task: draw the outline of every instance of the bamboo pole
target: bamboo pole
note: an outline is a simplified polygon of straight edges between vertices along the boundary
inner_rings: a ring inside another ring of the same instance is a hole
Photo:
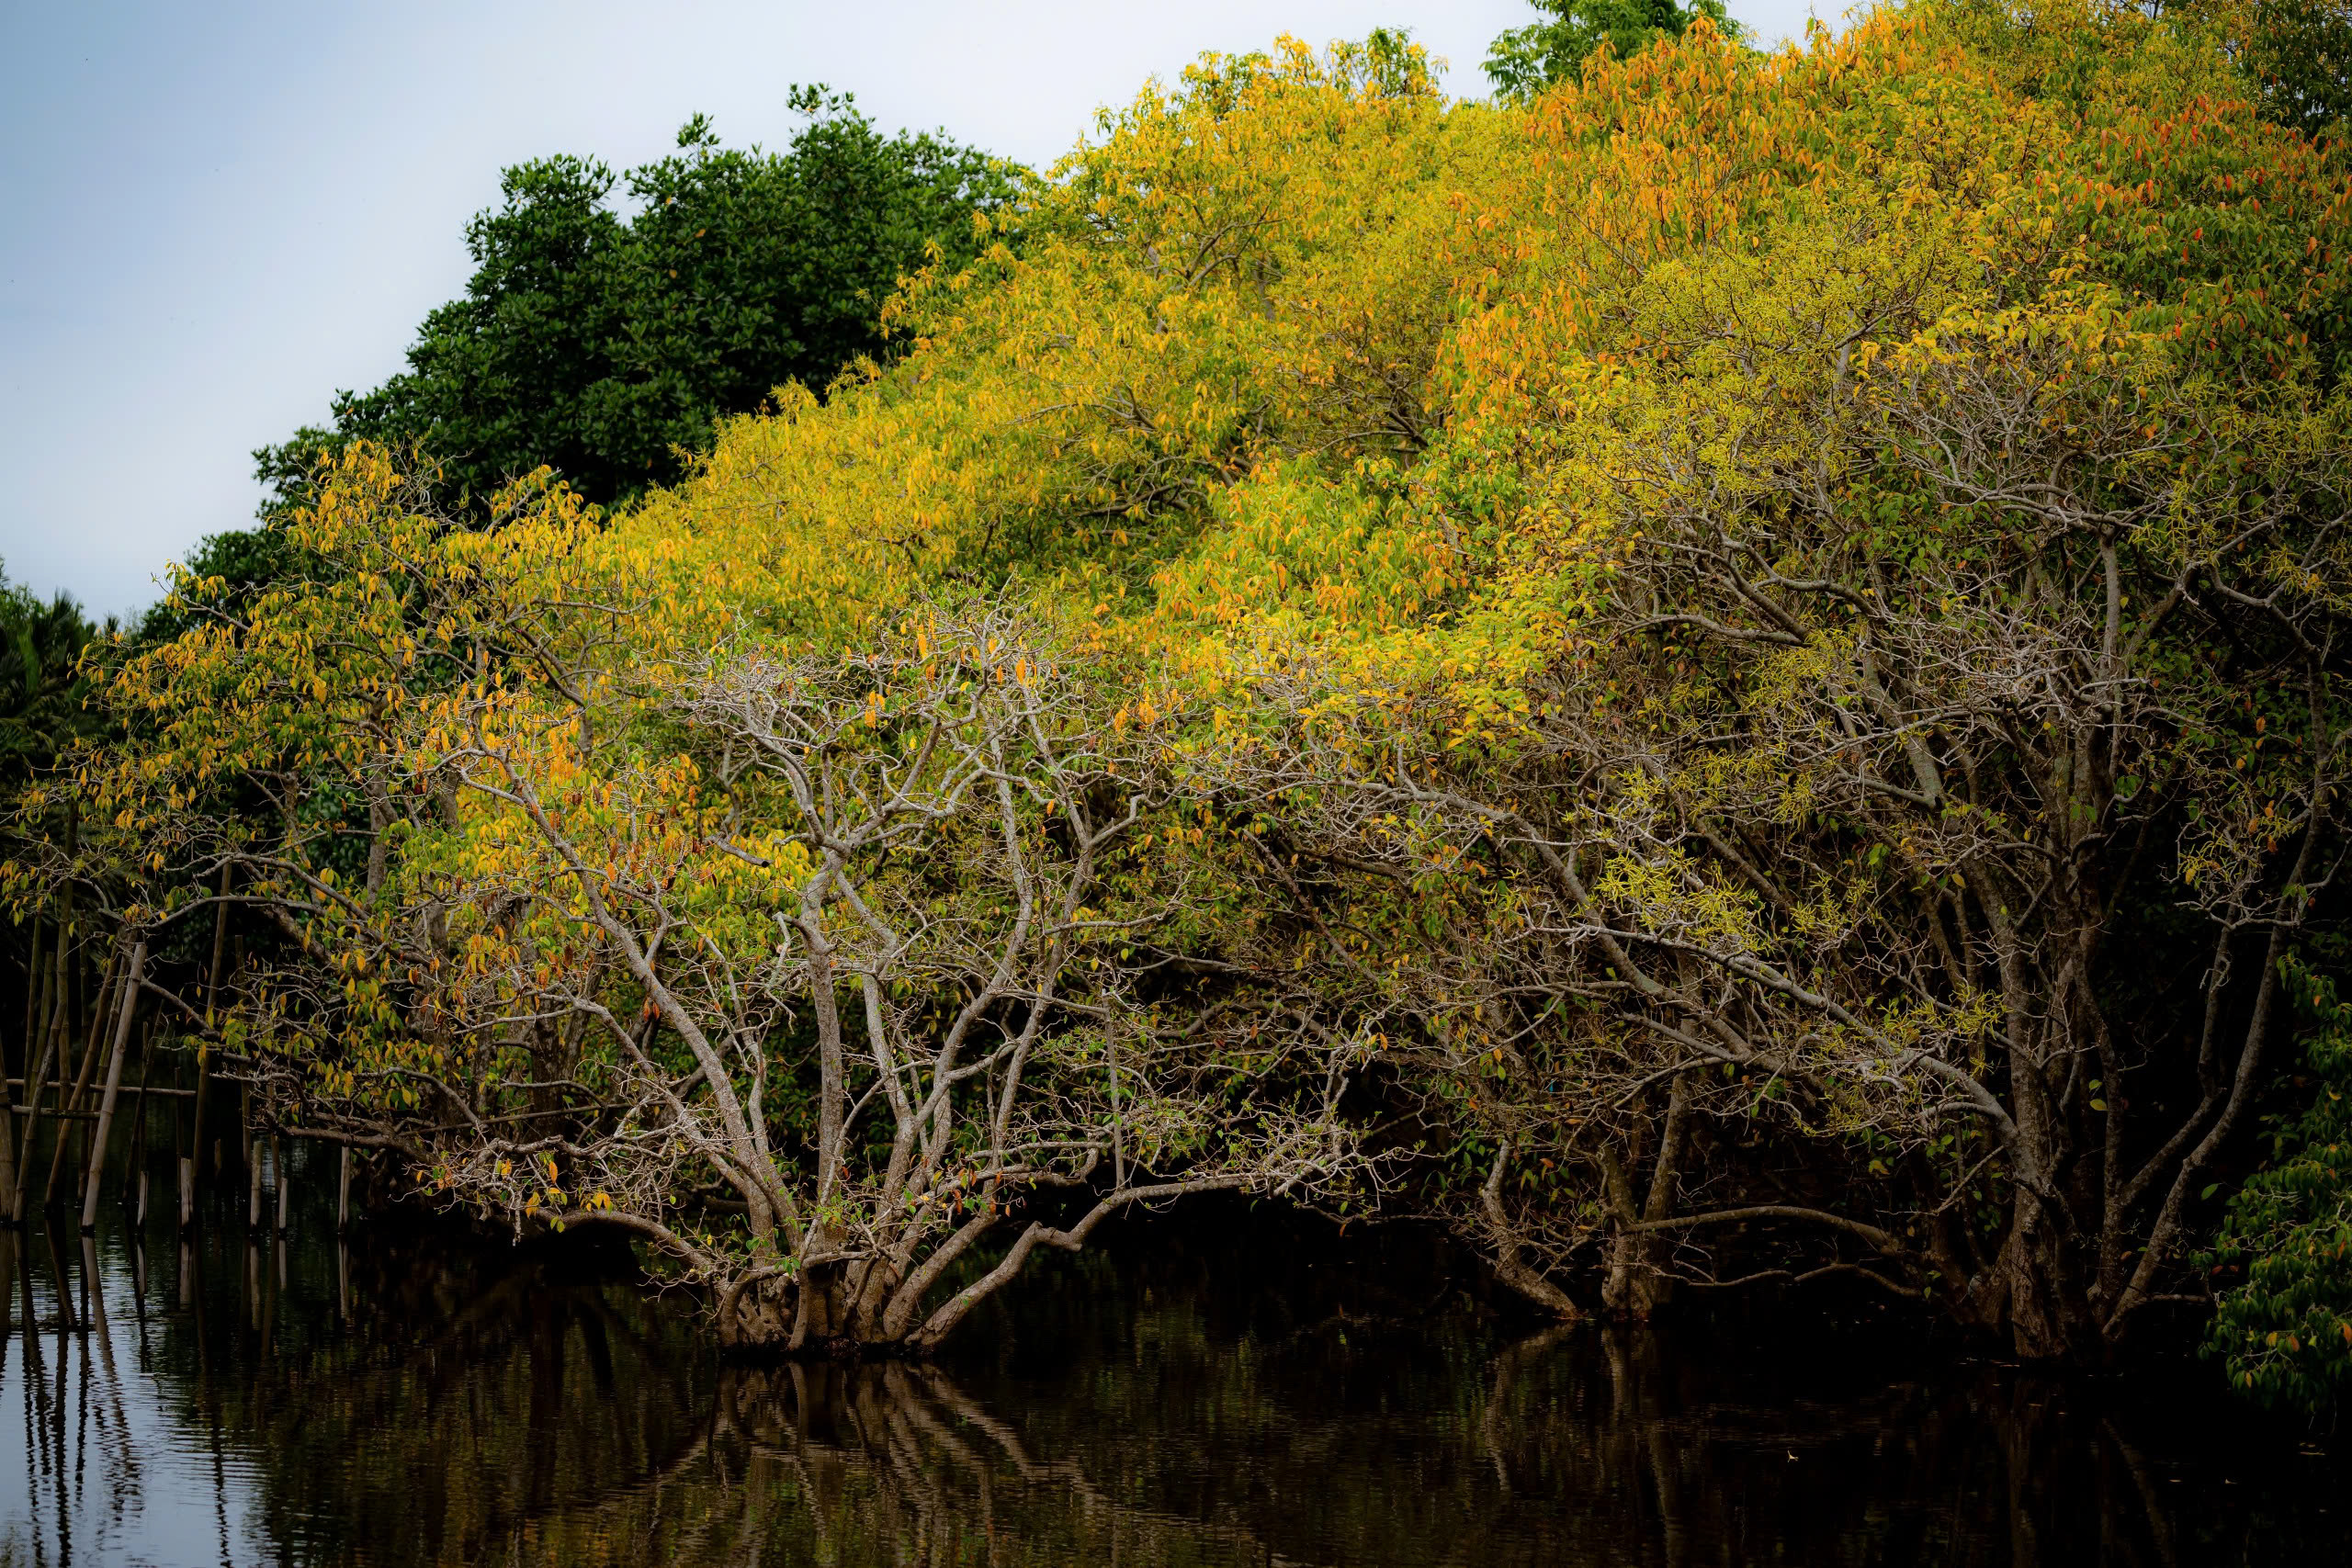
[[[270,1160],[273,1177],[277,1189],[277,1232],[281,1236],[288,1233],[289,1225],[290,1188],[285,1165],[283,1145],[277,1135],[272,1134],[270,1141]]]
[[[207,1047],[201,1040],[198,1045],[197,1083],[194,1093],[192,1140],[193,1156],[199,1176],[204,1168],[204,1155],[209,1092],[211,1076],[206,1060]]]
[[[119,1092],[126,1097],[152,1096],[159,1098],[186,1100],[193,1098],[194,1093],[192,1089],[172,1086],[143,1086],[136,1084],[126,1084]],[[22,1080],[12,1077],[4,1080],[12,1090],[22,1087]],[[13,1108],[16,1114],[20,1117],[28,1113],[28,1106],[17,1105]]]
[[[92,1006],[85,1047],[70,1098],[62,1102],[61,1110],[81,1111],[99,1053],[98,1047],[105,1033],[105,1021],[111,1012],[103,1003],[103,991],[113,988],[122,963],[119,950],[109,962],[101,988],[101,999]],[[58,1197],[58,1180],[63,1170],[67,1143],[62,1125],[53,1150],[44,1194],[44,1205],[53,1204]]]
[[[14,1110],[9,1091],[5,1051],[0,1051],[0,1213],[13,1216],[19,1174]],[[39,998],[42,987],[41,942],[43,922],[38,911],[32,920],[28,955],[24,1054],[26,1073],[31,1072]]]
[[[204,1001],[207,1026],[213,1028],[226,951],[230,907],[227,901],[232,883],[232,863],[223,863],[220,874],[220,902],[218,907]],[[202,1176],[206,1111],[210,1076],[206,1066],[207,1046],[200,1041],[198,1045],[194,1136],[194,1156],[198,1179]]]
[[[31,1166],[37,1143],[43,1081],[47,1077],[61,1032],[59,1011],[62,1005],[62,982],[65,959],[65,931],[62,923],[54,936],[52,972],[46,981],[40,1055],[37,1062],[28,1060],[27,1067],[24,1153],[9,1218],[11,1224],[21,1225],[26,1221],[31,1181]]]
[[[143,938],[137,940],[123,974],[108,1071],[95,1132],[91,1141],[89,1164],[81,1213],[80,1228],[84,1234],[94,1232],[109,1131],[119,1100],[122,1070],[131,1032],[147,945]]]
[[[180,1235],[186,1235],[193,1221],[193,1163],[184,1121],[175,1106],[171,1111],[175,1175],[177,1179],[177,1220]],[[183,1056],[175,1055],[173,1063],[173,1090],[179,1090],[182,1075]]]
[[[349,1201],[351,1179],[352,1152],[350,1144],[345,1143],[340,1145],[336,1227],[339,1235],[348,1231],[349,1225]]]
[[[154,1026],[154,1019],[152,1013],[141,1035],[141,1082],[138,1088],[138,1109],[134,1119],[130,1153],[133,1195],[134,1226],[143,1231],[146,1217],[149,1179],[147,1140],[149,1096],[147,1092],[152,1076]]]
[[[13,1219],[16,1212],[19,1168],[17,1154],[16,1122],[16,1107],[11,1103],[6,1082],[0,1080],[0,1219]],[[27,1047],[28,1055],[32,1045],[28,1038]]]
[[[39,1001],[43,976],[41,962],[44,917],[37,908],[32,922],[28,947],[25,1030],[26,1052],[29,1063],[35,1029],[39,1021]]]
[[[248,1232],[260,1229],[262,1222],[262,1174],[260,1162],[252,1156],[251,1141],[248,1136],[246,1163],[249,1187],[247,1218]]]

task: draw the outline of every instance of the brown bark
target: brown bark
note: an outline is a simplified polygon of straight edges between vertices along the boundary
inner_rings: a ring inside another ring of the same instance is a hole
[[[1664,1266],[1664,1253],[1670,1238],[1661,1226],[1671,1215],[1690,1134],[1690,1119],[1689,1073],[1672,1076],[1665,1123],[1645,1193],[1637,1210],[1628,1173],[1612,1151],[1604,1151],[1604,1183],[1618,1230],[1611,1238],[1602,1293],[1603,1307],[1613,1316],[1646,1322],[1672,1300],[1673,1280]]]

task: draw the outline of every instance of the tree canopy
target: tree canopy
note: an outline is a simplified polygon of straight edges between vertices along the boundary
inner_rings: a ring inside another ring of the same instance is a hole
[[[399,1150],[426,1189],[512,1223],[618,1225],[711,1292],[724,1337],[932,1345],[1039,1247],[1074,1247],[1120,1208],[1215,1188],[1445,1219],[1545,1307],[1647,1316],[1684,1286],[1833,1284],[1934,1309],[2029,1356],[2101,1357],[2209,1294],[2216,1197],[2293,1064],[2297,963],[2341,918],[2352,595],[2352,188],[2341,146],[2267,116],[2220,23],[2066,0],[2032,10],[1920,0],[1767,55],[1696,14],[1501,102],[1446,102],[1403,39],[1209,58],[1104,118],[1098,136],[903,283],[881,315],[902,356],[722,422],[707,458],[611,516],[557,463],[500,490],[475,527],[446,472],[356,428],[286,514],[289,570],[261,586],[183,572],[174,637],[124,655],[107,694],[125,739],[86,755],[74,781],[105,831],[38,842],[10,874],[20,900],[67,882],[109,888],[126,931],[209,908],[227,874],[270,919],[211,1035],[277,1118]],[[2297,1305],[2300,1337],[2352,1320],[2334,1295]]]
[[[677,151],[619,177],[596,160],[551,155],[505,171],[501,203],[469,224],[465,242],[476,267],[465,296],[429,314],[408,355],[411,368],[368,393],[337,393],[333,423],[255,454],[261,475],[282,498],[300,492],[322,452],[355,438],[431,451],[461,505],[481,506],[507,481],[548,465],[590,500],[609,504],[679,477],[683,454],[706,449],[718,418],[752,411],[786,382],[820,390],[855,359],[888,357],[877,318],[899,279],[937,258],[953,267],[974,254],[974,217],[1004,208],[1016,187],[1017,172],[941,134],[881,134],[847,95],[800,87],[792,103],[808,120],[783,152],[727,149],[700,115],[679,131]]]
[[[71,598],[61,593],[45,603],[0,573],[0,786],[12,792],[24,786],[37,771],[52,766],[78,742],[99,732],[88,705],[96,682],[81,666],[83,653],[106,630],[92,623]]]
[[[1687,6],[1675,0],[1535,0],[1536,8],[1548,14],[1548,19],[1507,30],[1494,39],[1484,70],[1498,95],[1522,99],[1577,75],[1586,62],[1605,46],[1619,57],[1630,55],[1657,39],[1678,38],[1702,17],[1723,36],[1736,38],[1741,30],[1730,18],[1722,0],[1694,0]]]

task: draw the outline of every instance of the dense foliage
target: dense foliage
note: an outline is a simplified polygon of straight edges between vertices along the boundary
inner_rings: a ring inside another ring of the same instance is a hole
[[[1108,1213],[1212,1187],[1446,1217],[1537,1303],[1646,1315],[1680,1286],[1827,1280],[1932,1307],[2031,1355],[2099,1355],[2208,1292],[2197,1258],[2219,1188],[2292,1059],[2289,955],[2339,916],[2352,573],[2352,194],[2341,146],[2267,117],[2224,25],[2065,0],[2030,11],[1926,0],[1766,56],[1679,10],[1599,50],[1613,12],[1563,10],[1587,52],[1499,103],[1447,103],[1404,39],[1210,59],[1104,119],[1100,136],[903,285],[883,316],[904,357],[724,423],[706,460],[609,514],[561,459],[466,512],[483,486],[356,427],[293,499],[276,575],[182,574],[169,637],[124,653],[107,691],[125,739],[87,752],[72,784],[102,829],[19,858],[17,894],[103,887],[128,931],[186,923],[234,880],[253,945],[215,1014],[157,983],[287,1127],[394,1150],[434,1191],[514,1222],[616,1224],[711,1292],[722,1336],[932,1345],[1039,1246],[1076,1247]],[[514,389],[484,405],[538,419],[558,402]]]
[[[1548,13],[1547,19],[1505,31],[1492,44],[1484,70],[1498,94],[1521,99],[1576,76],[1589,58],[1605,46],[1620,58],[1630,55],[1659,39],[1678,38],[1702,16],[1724,36],[1738,35],[1722,0],[1696,0],[1687,7],[1673,0],[1536,0],[1537,9]]]
[[[337,394],[334,423],[256,454],[261,474],[282,499],[300,494],[321,454],[354,439],[431,450],[460,511],[484,503],[507,481],[548,465],[590,500],[609,503],[677,477],[684,454],[706,449],[718,418],[752,411],[786,382],[820,390],[854,359],[887,356],[877,316],[899,277],[938,256],[952,267],[973,253],[973,215],[1002,209],[1015,189],[1012,171],[981,153],[933,134],[883,136],[846,96],[804,87],[793,98],[808,121],[783,152],[728,150],[701,116],[680,130],[676,152],[616,177],[597,161],[556,155],[506,170],[500,206],[475,218],[465,236],[476,269],[464,297],[432,312],[408,353],[410,368],[370,392]],[[626,190],[626,210],[613,204],[616,182]]]
[[[22,787],[34,772],[51,765],[76,742],[97,733],[87,701],[94,684],[81,666],[82,654],[101,632],[69,597],[61,594],[45,603],[0,574],[0,786],[12,791]]]
[[[2297,962],[2286,975],[2310,1025],[2296,1088],[2310,1096],[2301,1111],[2283,1118],[2269,1138],[2270,1161],[2229,1199],[2218,1239],[2203,1262],[2224,1284],[2207,1338],[2208,1351],[2222,1359],[2231,1381],[2266,1403],[2323,1409],[2337,1404],[2352,1382],[2352,1111],[2345,1098],[2352,1084],[2352,1005],[2342,998],[2337,978]]]
[[[2341,130],[2352,110],[2352,6],[2344,0],[2253,0],[2249,5],[2226,0],[2213,8],[2222,21],[2223,34],[2245,75],[2256,85],[2264,111],[2276,120],[2314,135]]]

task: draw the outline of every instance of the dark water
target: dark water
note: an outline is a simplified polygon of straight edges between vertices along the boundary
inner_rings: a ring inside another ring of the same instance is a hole
[[[1052,1262],[940,1365],[721,1367],[699,1344],[689,1304],[637,1289],[611,1257],[577,1245],[511,1251],[440,1231],[367,1224],[338,1246],[315,1183],[298,1175],[295,1235],[253,1247],[225,1212],[187,1249],[159,1223],[137,1238],[110,1206],[100,1234],[0,1238],[8,1318],[0,1381],[0,1563],[1087,1564],[2030,1564],[2324,1563],[2352,1561],[2352,1468],[2341,1445],[2216,1401],[2199,1371],[2064,1383],[1993,1364],[1892,1348],[1893,1333],[1823,1323],[1693,1326],[1668,1337],[1581,1328],[1532,1338],[1420,1238],[1344,1238],[1227,1212],[1212,1223],[1130,1228],[1106,1254]]]

